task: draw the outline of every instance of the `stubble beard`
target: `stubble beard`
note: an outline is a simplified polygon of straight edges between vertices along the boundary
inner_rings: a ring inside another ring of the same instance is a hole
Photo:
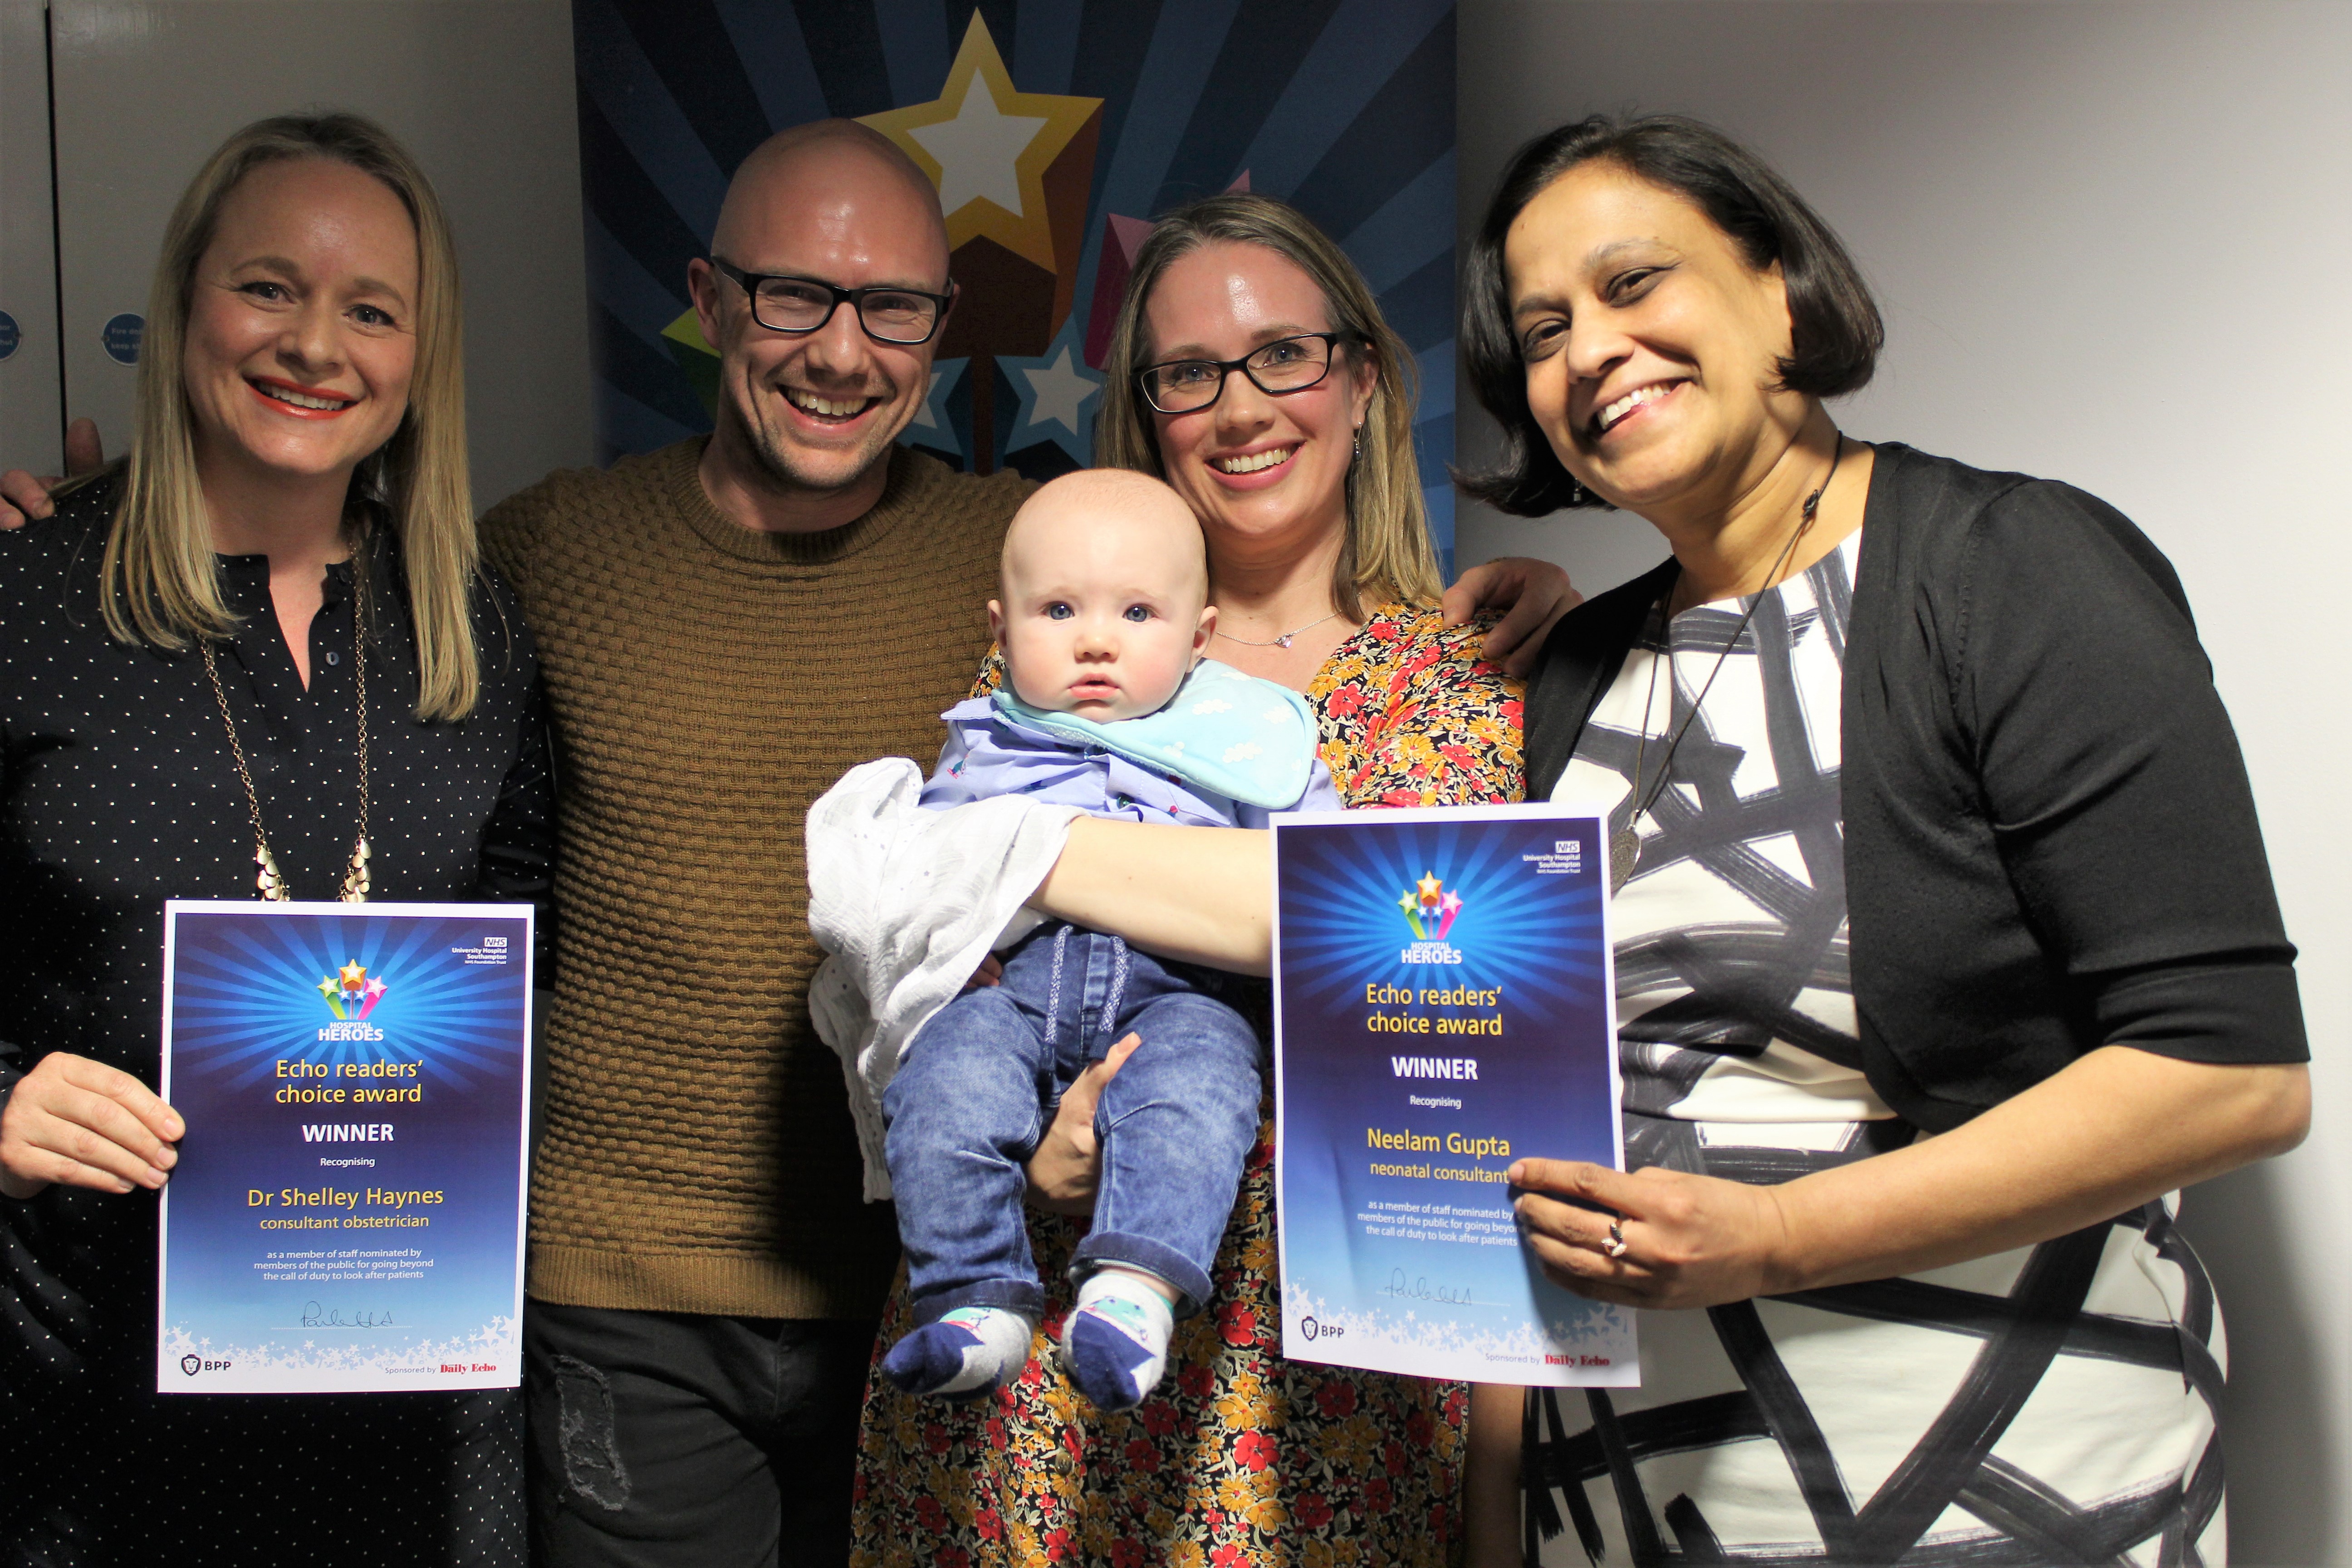
[[[751,416],[739,398],[730,397],[722,402],[723,416],[734,426],[741,445],[751,452],[769,481],[782,492],[809,495],[835,495],[854,489],[871,475],[877,466],[887,461],[898,431],[877,426],[857,456],[855,470],[836,479],[811,472],[782,432]],[[772,395],[782,401],[782,392],[751,395],[754,396]]]

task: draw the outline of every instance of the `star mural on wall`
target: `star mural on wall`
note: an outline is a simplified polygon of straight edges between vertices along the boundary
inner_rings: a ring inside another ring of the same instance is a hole
[[[976,76],[968,82],[954,120],[911,128],[908,134],[936,160],[940,169],[940,190],[943,211],[954,213],[973,201],[989,200],[1018,218],[1024,211],[1016,161],[1048,122],[1045,116],[1008,115],[1000,110],[986,78]]]
[[[1049,271],[1058,270],[1053,230],[1043,183],[1045,173],[1101,103],[1099,99],[1018,91],[980,14],[975,11],[938,100],[862,117],[866,123],[897,142],[940,187],[951,250],[982,235]]]
[[[924,400],[907,427],[907,438],[918,438],[918,434],[929,436],[939,445],[952,451],[959,441],[945,404],[964,372],[967,361],[958,359],[935,361],[931,369]]]
[[[1000,356],[996,363],[1004,371],[1017,404],[1004,447],[1009,454],[1040,443],[1050,443],[1067,455],[1074,466],[1086,467],[1092,461],[1092,432],[1103,379],[1085,366],[1082,356],[1083,333],[1074,315],[1040,356]]]
[[[1089,425],[1081,410],[1082,405],[1099,389],[1099,382],[1073,366],[1071,347],[1066,341],[1050,363],[1040,368],[1022,370],[1033,399],[1027,413],[1033,425],[1051,421],[1060,424],[1075,437],[1085,436]]]

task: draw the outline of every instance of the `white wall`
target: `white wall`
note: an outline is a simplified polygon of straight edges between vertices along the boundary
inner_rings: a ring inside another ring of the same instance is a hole
[[[1837,411],[1849,433],[2074,481],[2121,506],[2164,548],[2183,576],[2247,755],[2301,972],[2318,1100],[2313,1139],[2294,1156],[2195,1189],[2186,1224],[2221,1286],[2232,1345],[2228,1447],[2233,1553],[2239,1563],[2352,1563],[2352,1436],[2347,1429],[2352,1316],[2346,1309],[2352,1083],[2341,1068],[2351,1026],[2344,781],[2352,765],[2344,706],[2352,554],[2352,6],[2287,0],[1734,3],[1460,0],[1462,225],[1465,245],[1504,158],[1524,138],[1592,110],[1680,110],[1715,121],[1772,161],[1846,238],[1878,291],[1891,339],[1875,384]],[[1589,590],[1611,585],[1664,555],[1652,530],[1626,516],[1518,521],[1465,504],[1458,516],[1461,562],[1524,551],[1561,560]],[[1462,452],[1473,463],[1491,453],[1492,426],[1465,408]]]
[[[325,106],[373,115],[406,144],[435,182],[456,231],[466,296],[469,431],[477,500],[488,505],[558,467],[593,459],[569,0],[52,0],[47,23],[53,82],[66,414],[97,418],[110,453],[122,449],[135,372],[102,352],[101,326],[119,312],[142,313],[164,222],[183,186],[225,134],[262,115]],[[49,156],[12,101],[0,117],[0,176]],[[0,467],[37,459],[56,443],[14,423],[0,431]],[[16,7],[38,16],[39,5],[8,4],[5,68],[12,85],[24,61]],[[8,260],[13,267],[18,211],[11,197]]]

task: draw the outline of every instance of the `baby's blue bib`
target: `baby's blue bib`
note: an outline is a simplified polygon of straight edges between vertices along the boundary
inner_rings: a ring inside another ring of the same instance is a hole
[[[1241,803],[1275,810],[1293,805],[1308,787],[1318,734],[1310,709],[1298,692],[1207,658],[1196,665],[1167,704],[1149,715],[1105,723],[1067,713],[1040,710],[1020,700],[1007,682],[992,694],[997,708],[1020,722],[1076,744],[1099,746],[1142,766],[1174,773],[1188,783]]]

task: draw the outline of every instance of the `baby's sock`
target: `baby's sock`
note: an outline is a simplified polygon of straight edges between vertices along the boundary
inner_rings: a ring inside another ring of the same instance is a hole
[[[886,1355],[881,1371],[901,1390],[915,1394],[976,1395],[1003,1385],[1024,1366],[1035,1330],[1034,1321],[1009,1309],[974,1306],[957,1309],[902,1337]]]
[[[1174,1319],[1170,1302],[1144,1279],[1117,1268],[1104,1268],[1085,1279],[1065,1329],[1063,1352],[1072,1379],[1098,1408],[1108,1413],[1133,1408],[1154,1391],[1163,1373]]]

